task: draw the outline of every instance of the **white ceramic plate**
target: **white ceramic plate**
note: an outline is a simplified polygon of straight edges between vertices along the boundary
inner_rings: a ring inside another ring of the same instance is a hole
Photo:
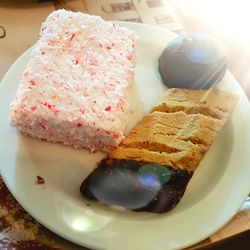
[[[249,103],[243,92],[231,74],[227,73],[219,87],[239,95],[240,99],[227,126],[220,134],[195,173],[182,200],[176,208],[170,212],[160,215],[113,210],[108,207],[100,205],[94,202],[87,202],[80,196],[79,187],[81,182],[94,167],[96,162],[105,155],[100,153],[90,154],[84,150],[76,150],[51,143],[37,141],[19,134],[16,129],[9,126],[9,105],[14,96],[20,76],[29,57],[30,50],[22,55],[10,69],[3,80],[0,89],[0,164],[2,177],[13,195],[20,203],[34,218],[54,232],[71,241],[90,248],[115,250],[132,249],[156,250],[167,249],[179,249],[195,243],[209,236],[225,224],[238,210],[250,190],[250,163],[248,155],[250,151],[250,118]],[[146,111],[155,102],[165,89],[160,79],[157,68],[157,60],[167,42],[176,35],[167,31],[149,26],[129,23],[121,23],[137,32],[138,38],[138,63],[136,71],[136,81],[141,96],[144,100]],[[46,185],[35,185],[37,174],[45,179]]]

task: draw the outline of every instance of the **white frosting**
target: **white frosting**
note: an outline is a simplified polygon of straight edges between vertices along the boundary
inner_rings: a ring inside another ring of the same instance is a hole
[[[105,145],[107,148],[120,142],[126,128],[129,106],[127,102],[133,78],[135,63],[134,57],[135,37],[134,32],[110,22],[106,22],[99,17],[80,13],[76,13],[64,10],[58,10],[51,13],[41,27],[40,38],[35,46],[20,82],[16,97],[12,104],[12,123],[24,132],[32,136],[53,141],[58,141],[78,147],[82,147],[81,142],[86,144],[86,139],[95,141],[99,144],[97,137],[103,136],[109,145]],[[71,134],[73,140],[80,140],[79,145],[67,142],[64,136]],[[91,143],[89,147],[93,149],[99,148]],[[42,122],[44,129],[36,127]],[[59,140],[57,133],[63,133]],[[86,130],[91,134],[85,134]]]

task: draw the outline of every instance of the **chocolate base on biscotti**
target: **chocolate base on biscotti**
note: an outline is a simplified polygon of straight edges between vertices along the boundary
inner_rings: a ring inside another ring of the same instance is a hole
[[[100,201],[105,204],[119,206],[136,211],[147,211],[157,213],[161,213],[172,209],[177,204],[184,194],[187,185],[193,173],[185,169],[175,169],[167,165],[152,163],[147,163],[140,161],[121,159],[103,159],[96,169],[92,172],[82,184],[80,188],[81,192],[86,198]]]

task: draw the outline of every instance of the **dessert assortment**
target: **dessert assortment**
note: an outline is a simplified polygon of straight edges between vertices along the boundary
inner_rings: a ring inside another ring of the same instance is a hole
[[[59,10],[51,13],[41,27],[40,37],[33,50],[28,63],[22,75],[18,90],[15,98],[11,105],[11,125],[15,126],[22,132],[32,137],[71,146],[75,148],[88,148],[92,151],[100,150],[106,152],[112,147],[117,146],[124,136],[131,110],[129,99],[132,89],[135,66],[134,54],[135,50],[135,32],[103,20],[99,17],[80,13],[76,13],[64,10]]]
[[[210,87],[222,80],[226,70],[226,57],[216,42],[204,34],[192,34],[180,36],[169,43],[159,58],[159,71],[163,81],[170,88],[133,129],[125,136],[132,108],[130,100],[136,63],[135,56],[136,36],[134,32],[111,22],[106,22],[99,17],[62,10],[57,10],[50,14],[42,26],[40,37],[33,50],[29,61],[24,71],[14,100],[11,105],[11,125],[30,137],[68,145],[78,149],[86,148],[93,152],[100,151],[107,153],[107,157],[98,163],[97,167],[82,182],[80,191],[85,198],[98,201],[106,205],[122,207],[129,210],[159,213],[169,211],[177,205],[183,195],[194,172],[220,132],[227,121],[237,101],[237,97],[231,93]]]

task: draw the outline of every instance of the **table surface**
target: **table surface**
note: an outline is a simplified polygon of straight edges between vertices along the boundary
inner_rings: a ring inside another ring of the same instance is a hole
[[[34,44],[38,37],[40,26],[43,21],[50,12],[56,9],[63,8],[75,11],[80,11],[101,16],[106,20],[119,20],[146,23],[168,29],[177,33],[181,34],[192,31],[204,31],[204,26],[198,25],[195,19],[185,17],[181,11],[169,1],[165,0],[152,0],[148,1],[144,0],[131,1],[121,0],[73,0],[69,1],[61,0],[28,0],[24,1],[12,0],[13,1],[2,0],[0,3],[0,80],[14,61],[27,49]],[[54,234],[34,220],[17,202],[10,193],[0,178],[0,249],[87,249],[75,245]],[[229,223],[213,235],[189,249],[204,248],[227,239],[239,233],[250,229],[250,199],[247,199],[241,209]],[[248,70],[250,62],[248,55],[250,54],[247,48],[242,48],[241,44],[234,41],[227,41],[229,48],[236,51],[230,59],[228,67],[240,84],[248,97],[250,99],[250,75]],[[206,27],[208,32],[213,32]]]

